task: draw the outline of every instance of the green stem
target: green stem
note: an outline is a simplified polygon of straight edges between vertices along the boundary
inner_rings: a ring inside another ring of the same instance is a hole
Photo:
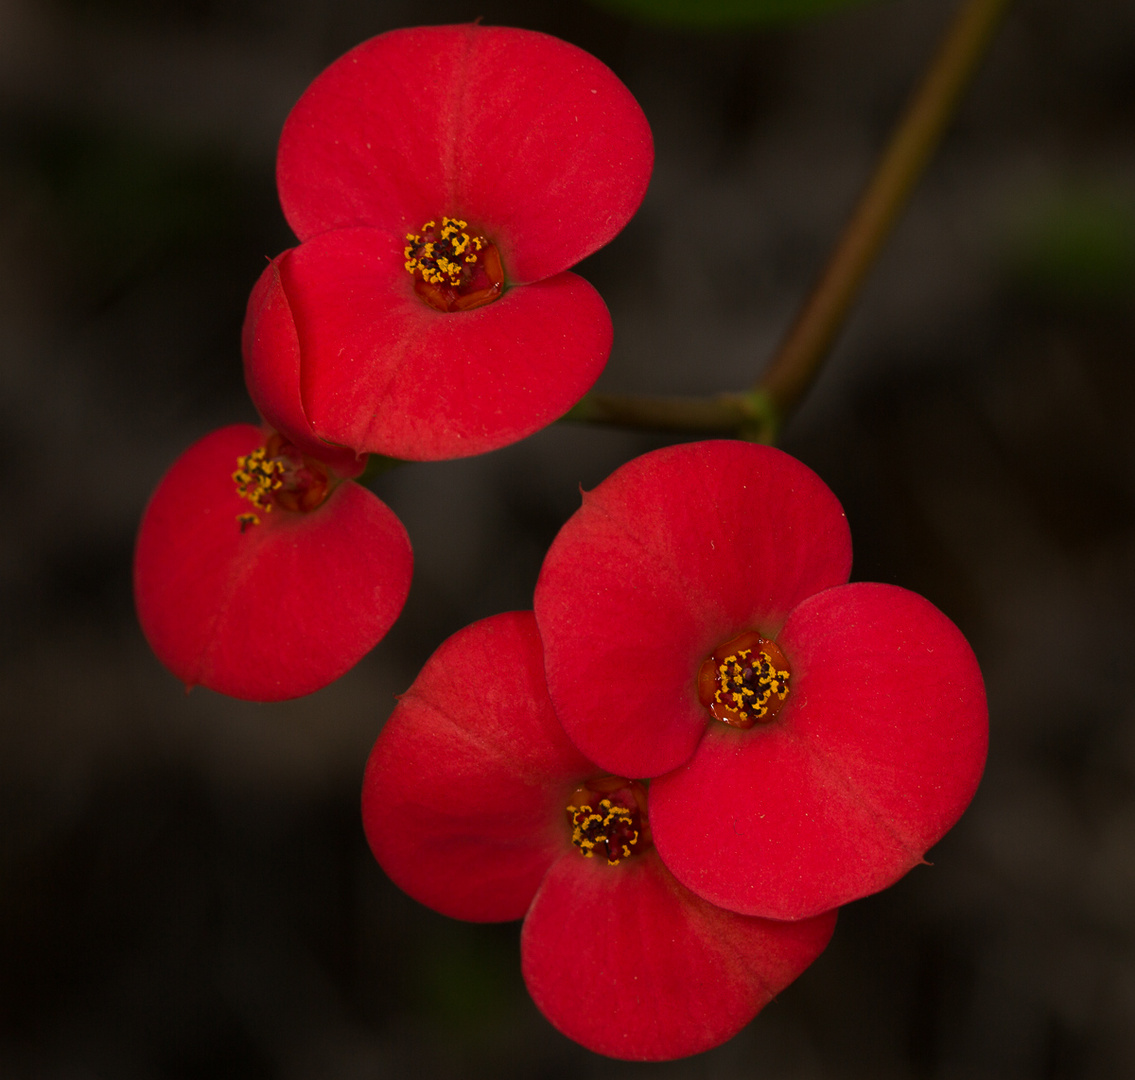
[[[685,397],[652,397],[588,394],[563,418],[571,421],[641,427],[667,431],[695,431],[708,434],[734,434],[743,429],[764,429],[772,419],[766,396],[758,392],[721,394],[711,398]]]
[[[1010,0],[966,0],[951,23],[922,81],[913,94],[880,161],[816,285],[756,387],[767,392],[777,412],[783,416],[794,408],[810,385],[843,324],[866,275],[939,142]]]
[[[808,390],[844,322],[867,274],[937,145],[1010,0],[963,0],[920,84],[915,90],[822,273],[761,378],[748,394],[724,394],[709,398],[650,398],[597,394],[587,395],[565,419],[659,429],[734,434],[757,441],[774,442],[782,423]]]

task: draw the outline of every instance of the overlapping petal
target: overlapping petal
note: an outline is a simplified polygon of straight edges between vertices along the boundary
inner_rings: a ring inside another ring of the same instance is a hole
[[[748,915],[780,919],[807,918],[888,886],[905,874],[956,821],[976,791],[987,753],[988,719],[981,670],[959,630],[929,602],[900,588],[867,584],[845,585],[851,546],[839,505],[817,476],[774,449],[712,441],[657,451],[624,466],[590,494],[551,546],[536,589],[536,616],[545,645],[549,688],[556,711],[573,741],[599,765],[624,775],[653,776],[648,803],[657,852],[679,880],[708,901]],[[714,719],[698,686],[702,667],[712,656],[711,683],[724,645],[747,632],[774,641],[788,668],[782,707],[743,730]]]
[[[604,303],[590,286],[565,270],[610,240],[634,214],[646,190],[654,155],[649,127],[634,98],[606,66],[576,47],[541,33],[473,24],[393,31],[363,43],[328,68],[303,95],[286,121],[277,162],[281,204],[302,243],[266,270],[250,305],[245,337],[246,381],[260,411],[289,436],[407,459],[432,460],[481,453],[521,439],[563,415],[593,384],[611,351],[612,329]],[[460,310],[432,307],[407,268],[407,240],[448,219],[460,220],[477,252],[460,265],[500,255],[501,271],[477,286],[451,279],[478,294],[488,281],[501,292],[489,303]]]
[[[360,44],[324,71],[299,100],[285,123],[277,158],[277,181],[285,216],[301,241],[330,230],[362,225],[384,229],[398,238],[443,214],[465,218],[500,247],[510,284],[526,283],[557,275],[611,240],[632,216],[644,196],[654,158],[650,128],[630,92],[604,64],[574,45],[535,31],[470,24],[395,30]]]
[[[531,995],[544,1014],[562,1033],[597,1052],[620,1059],[658,1061],[699,1053],[731,1038],[820,955],[835,929],[836,911],[795,923],[748,918],[714,906],[697,897],[677,882],[654,852],[648,851],[630,865],[613,868],[569,853],[550,868],[526,918],[521,939],[523,972]]]
[[[327,233],[283,254],[264,271],[250,302],[244,342],[248,388],[265,417],[288,420],[287,431],[303,428],[325,442],[404,459],[429,460],[479,454],[526,437],[566,412],[599,377],[612,343],[611,321],[602,299],[584,279],[567,272],[524,288],[508,290],[498,301],[467,312],[443,313],[422,302],[402,264],[403,238],[359,227]]]
[[[300,343],[287,296],[281,281],[281,256],[270,263],[256,283],[250,296],[242,332],[242,350],[246,358],[245,373],[250,394],[266,423],[274,430],[288,433],[289,440],[303,452],[325,460],[341,477],[354,477],[365,467],[365,457],[344,446],[326,442],[317,435],[303,403],[300,384],[301,362]],[[248,363],[250,355],[255,357],[255,363]]]
[[[574,852],[564,826],[564,811],[575,785],[597,771],[566,737],[555,716],[545,687],[540,643],[529,613],[509,613],[484,620],[449,638],[431,657],[388,721],[368,761],[363,790],[363,823],[374,854],[392,880],[411,896],[443,914],[472,921],[502,921],[523,917],[549,865],[562,854]]]
[[[363,819],[371,849],[393,880],[413,896],[444,913],[475,920],[515,918],[527,911],[521,940],[524,977],[537,1005],[562,1032],[597,1052],[632,1060],[664,1060],[707,1050],[731,1037],[820,954],[834,930],[835,912],[796,923],[773,922],[722,910],[693,895],[672,876],[649,846],[611,867],[603,858],[585,858],[573,847],[565,809],[576,786],[602,773],[573,747],[556,721],[543,677],[542,646],[532,613],[500,615],[465,628],[440,647],[401,701],[375,745],[364,780]]]
[[[559,532],[546,557],[536,589],[535,612],[545,644],[548,680],[559,717],[573,740],[591,759],[620,776],[657,776],[686,762],[703,735],[707,716],[697,697],[697,670],[714,648],[745,630],[756,629],[773,638],[794,606],[813,593],[847,580],[851,557],[850,536],[843,512],[830,489],[805,465],[772,448],[732,440],[668,447],[629,462],[584,496],[583,505]]]
[[[826,590],[802,602],[792,613],[777,640],[793,666],[789,701],[773,722],[743,732],[713,723],[688,764],[651,784],[650,811],[658,851],[676,876],[703,897],[734,910],[780,919],[802,918],[885,888],[910,870],[958,819],[976,791],[986,757],[988,725],[982,679],[973,653],[958,629],[931,603],[909,591],[886,585],[854,584]]]
[[[264,445],[264,433],[250,425],[234,425],[211,433],[187,450],[162,479],[143,516],[135,552],[134,583],[139,622],[155,654],[186,686],[203,685],[238,698],[262,701],[280,700],[315,691],[344,673],[384,635],[400,613],[409,589],[413,561],[408,539],[397,517],[370,492],[349,480],[336,485],[322,505],[308,513],[279,510],[261,515],[261,522],[242,531],[237,518],[251,506],[238,495],[232,477],[238,458]]]

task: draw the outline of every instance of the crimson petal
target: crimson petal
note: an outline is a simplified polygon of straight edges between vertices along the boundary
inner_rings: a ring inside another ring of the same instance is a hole
[[[209,434],[184,453],[162,479],[143,516],[135,552],[134,583],[139,622],[157,657],[188,686],[203,685],[234,697],[271,702],[310,693],[342,675],[384,636],[399,614],[409,591],[413,560],[406,532],[396,517],[375,495],[349,480],[339,484],[321,506],[307,514],[280,510],[261,514],[261,522],[242,531],[236,519],[252,507],[238,495],[232,477],[238,458],[264,445],[264,433],[250,425],[232,425]]]
[[[836,911],[801,922],[775,922],[731,913],[700,900],[676,881],[653,852],[647,852],[615,867],[568,852],[550,869],[525,920],[521,941],[523,973],[530,993],[541,1010],[561,1032],[595,1052],[627,1060],[660,1061],[695,1054],[719,1045],[734,1035],[821,954],[835,927]]]
[[[459,631],[438,648],[400,701],[376,743],[368,763],[363,787],[363,822],[374,856],[393,881],[417,900],[446,915],[473,921],[509,920],[523,916],[548,868],[563,851],[573,852],[564,812],[575,785],[597,771],[568,741],[554,715],[543,678],[541,643],[530,611],[494,616]]]
[[[429,460],[466,456],[495,449],[529,435],[563,414],[588,390],[602,370],[611,347],[612,329],[606,306],[592,287],[576,275],[565,273],[531,286],[507,290],[499,300],[474,310],[443,314],[421,301],[402,265],[401,240],[375,229],[344,229],[315,238],[281,256],[266,270],[252,296],[271,296],[258,302],[256,329],[246,332],[246,378],[254,401],[266,417],[288,416],[289,424],[309,428],[324,441],[404,459]],[[298,363],[293,363],[289,344],[294,338]]]
[[[499,247],[509,283],[533,282],[558,274],[608,242],[629,221],[645,193],[654,157],[649,125],[630,93],[604,64],[573,45],[534,31],[471,24],[395,30],[360,44],[323,72],[302,96],[285,123],[277,158],[277,181],[285,215],[301,241],[332,229],[364,225],[384,229],[399,237],[442,215],[463,217]]]
[[[827,590],[803,602],[791,615],[777,640],[792,665],[792,686],[787,703],[773,722],[744,732],[713,724],[688,765],[651,783],[649,810],[658,853],[680,881],[711,902],[743,913],[781,919],[798,919],[883,889],[908,872],[957,820],[975,793],[987,755],[988,721],[982,678],[970,647],[953,623],[921,596],[893,586],[859,583]]]
[[[810,469],[777,449],[735,441],[715,441],[669,447],[630,461],[584,497],[582,506],[564,526],[547,554],[535,592],[535,612],[544,642],[549,689],[565,730],[585,754],[612,773],[639,778],[663,774],[687,760],[701,738],[708,718],[696,695],[699,666],[717,647],[742,631],[756,629],[774,638],[790,611],[806,596],[846,580],[850,566],[850,538],[845,517],[834,495]]]
[[[270,263],[256,283],[249,299],[242,334],[242,349],[245,359],[246,386],[261,415],[270,427],[283,434],[300,450],[327,463],[342,477],[355,477],[365,468],[365,458],[344,447],[330,444],[319,438],[303,406],[300,381],[301,365],[300,344],[286,294],[281,284],[280,265],[287,252]]]

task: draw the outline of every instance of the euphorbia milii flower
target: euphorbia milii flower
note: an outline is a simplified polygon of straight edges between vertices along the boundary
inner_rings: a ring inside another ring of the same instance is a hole
[[[988,724],[982,677],[972,652],[957,628],[929,602],[899,587],[847,583],[852,551],[845,516],[831,491],[805,466],[771,447],[723,441],[674,446],[634,459],[589,493],[556,538],[542,568],[534,599],[552,700],[567,733],[588,757],[615,774],[652,778],[649,803],[654,841],[665,864],[686,886],[715,904],[752,915],[789,919],[807,917],[886,887],[911,869],[958,818],[976,791],[986,756]]]
[[[552,709],[544,677],[541,642],[530,611],[487,618],[453,635],[428,661],[382,731],[367,765],[362,804],[365,830],[375,856],[393,880],[413,897],[447,916],[477,921],[524,919],[520,948],[524,978],[537,1005],[559,1030],[594,1051],[623,1059],[664,1060],[704,1051],[730,1038],[820,954],[834,929],[835,911],[793,924],[726,912],[694,895],[671,876],[653,848],[643,786],[632,779],[605,774],[567,739]]]
[[[136,604],[142,629],[158,658],[188,686],[202,685],[235,697],[261,701],[281,700],[312,692],[343,674],[386,633],[401,611],[411,583],[412,555],[406,532],[395,515],[372,493],[349,478],[362,468],[351,454],[321,460],[303,452],[279,434],[241,423],[212,432],[188,449],[163,477],[143,516],[135,554],[134,579]]]
[[[460,457],[500,447],[534,432],[566,412],[592,384],[606,363],[613,337],[609,315],[595,289],[567,269],[611,240],[634,214],[645,192],[654,156],[649,126],[631,94],[605,65],[576,47],[538,32],[472,25],[394,30],[363,43],[326,69],[303,95],[284,124],[276,173],[283,211],[302,243],[273,261],[254,290],[244,333],[246,377],[252,397],[267,420],[294,439],[314,437],[356,450],[420,460]]]

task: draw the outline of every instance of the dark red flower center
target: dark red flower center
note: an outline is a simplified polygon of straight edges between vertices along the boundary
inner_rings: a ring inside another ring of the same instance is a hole
[[[586,858],[598,853],[605,856],[609,865],[615,865],[650,844],[650,832],[646,816],[646,788],[637,781],[611,776],[604,776],[588,782],[575,790],[566,809],[572,830],[572,842]]]
[[[775,642],[764,638],[754,631],[748,631],[721,645],[702,663],[698,678],[698,698],[714,718],[737,728],[748,729],[758,722],[768,722],[777,714],[788,697],[790,672],[786,658]]]
[[[502,292],[504,277],[499,254],[495,245],[482,236],[469,234],[467,221],[442,216],[440,224],[432,220],[425,223],[418,233],[406,234],[405,268],[415,278],[415,290],[420,297],[436,309],[445,312],[463,311],[482,306],[498,298]]]
[[[272,434],[263,446],[237,459],[237,469],[232,475],[238,494],[251,503],[255,510],[266,514],[277,508],[288,511],[305,513],[315,509],[325,501],[332,487],[331,477],[325,467],[305,456],[294,446],[278,434]],[[249,527],[260,524],[261,518],[257,512],[246,512],[236,516],[242,532]]]

